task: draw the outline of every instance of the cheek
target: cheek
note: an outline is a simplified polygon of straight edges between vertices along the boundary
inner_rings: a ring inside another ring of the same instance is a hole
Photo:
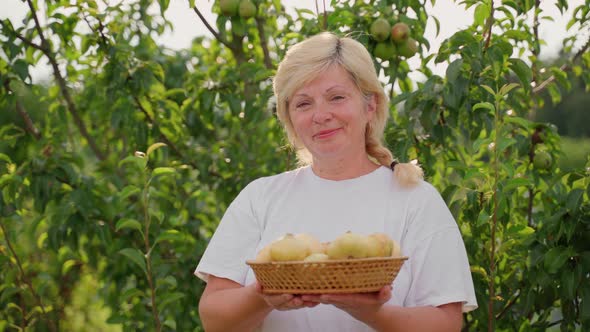
[[[305,125],[307,120],[304,114],[296,114],[296,115],[290,117],[292,125],[296,133],[299,133],[303,131],[309,126]]]

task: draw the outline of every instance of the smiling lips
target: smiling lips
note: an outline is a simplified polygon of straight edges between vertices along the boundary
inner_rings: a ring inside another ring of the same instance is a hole
[[[318,139],[324,139],[329,138],[336,134],[340,129],[341,128],[337,128],[335,129],[323,130],[313,135],[313,138]]]

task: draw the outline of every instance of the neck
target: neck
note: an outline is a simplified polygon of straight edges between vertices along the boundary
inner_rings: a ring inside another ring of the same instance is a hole
[[[363,157],[352,160],[343,158],[339,159],[325,159],[319,160],[314,158],[311,167],[315,174],[322,178],[330,180],[343,180],[355,178],[369,173],[380,167],[366,156],[361,156]]]

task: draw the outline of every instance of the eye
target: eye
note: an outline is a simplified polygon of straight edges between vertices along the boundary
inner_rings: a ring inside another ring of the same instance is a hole
[[[336,95],[332,97],[332,100],[335,101],[339,101],[345,99],[345,96],[341,95]]]
[[[306,101],[300,101],[302,102],[298,102],[295,104],[295,108],[297,109],[300,109],[305,108],[310,105],[310,103]]]

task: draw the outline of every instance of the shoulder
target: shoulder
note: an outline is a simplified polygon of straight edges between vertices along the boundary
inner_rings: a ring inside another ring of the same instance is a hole
[[[240,195],[245,195],[257,197],[262,196],[272,195],[275,191],[283,189],[289,186],[290,184],[295,182],[303,176],[307,169],[306,167],[296,169],[287,171],[278,174],[261,177],[254,180],[247,184],[241,191]]]

